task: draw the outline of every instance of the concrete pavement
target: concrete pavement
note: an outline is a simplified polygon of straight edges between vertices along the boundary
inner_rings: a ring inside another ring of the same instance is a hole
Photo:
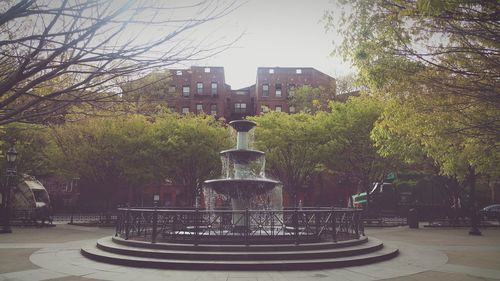
[[[73,280],[77,281],[94,280],[189,280],[197,281],[208,280],[240,281],[257,280],[291,281],[324,280],[451,280],[455,281],[482,280],[500,280],[500,228],[482,229],[483,236],[469,236],[466,228],[437,229],[433,228],[408,229],[407,227],[379,228],[367,228],[367,235],[382,240],[388,247],[396,247],[400,249],[400,255],[392,260],[370,265],[324,270],[302,271],[204,271],[164,270],[126,267],[95,262],[82,257],[79,252],[82,245],[94,243],[99,238],[113,234],[113,229],[105,228],[82,227],[67,225],[59,225],[51,228],[13,228],[13,234],[0,234],[0,280]]]

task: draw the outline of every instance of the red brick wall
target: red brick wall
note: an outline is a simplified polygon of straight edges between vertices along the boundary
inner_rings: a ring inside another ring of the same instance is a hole
[[[262,104],[268,106],[271,111],[276,110],[276,106],[281,106],[282,111],[289,112],[288,100],[289,92],[289,87],[293,85],[293,86],[297,87],[305,85],[309,85],[313,87],[317,87],[321,86],[326,87],[330,87],[335,80],[331,77],[312,68],[298,68],[263,67],[257,69],[256,98],[256,114],[262,113],[261,108]],[[269,96],[263,96],[263,85],[266,84],[269,86]],[[276,96],[276,85],[281,84],[281,96]]]
[[[248,87],[236,90],[231,90],[231,87],[225,83],[225,75],[223,67],[192,67],[189,69],[180,70],[176,69],[170,71],[172,80],[171,85],[175,87],[176,96],[168,99],[168,103],[171,108],[180,114],[183,107],[188,107],[191,113],[196,113],[197,104],[202,104],[204,112],[210,113],[210,106],[213,104],[217,105],[218,117],[224,117],[227,121],[243,118],[248,115],[261,114],[261,105],[267,105],[270,110],[276,110],[276,106],[281,106],[281,110],[285,112],[289,112],[288,100],[289,92],[289,88],[292,84],[296,87],[307,85],[314,87],[322,86],[326,88],[334,86],[335,80],[331,77],[323,73],[312,68],[300,68],[262,67],[257,69],[256,84]],[[245,114],[239,114],[235,112],[235,103],[245,103],[247,107]],[[211,82],[217,82],[218,90],[216,97],[211,94]],[[262,84],[269,84],[269,96],[263,97]],[[190,93],[188,97],[184,97],[182,93],[182,89],[185,85],[190,87]],[[203,85],[203,92],[198,95],[197,84],[200,81]],[[276,96],[276,85],[281,83],[281,96]],[[210,72],[206,72],[205,69],[210,69]],[[273,73],[269,73],[271,69]]]
[[[217,105],[217,116],[222,117],[226,116],[225,101],[227,94],[227,86],[225,82],[225,78],[224,69],[221,67],[191,67],[190,69],[184,70],[171,70],[171,86],[175,86],[176,96],[168,100],[169,106],[177,112],[181,113],[183,107],[188,107],[190,113],[197,113],[197,105],[201,104],[205,113],[210,114],[211,105]],[[211,86],[212,82],[217,82],[217,94],[212,96]],[[183,86],[190,86],[190,91],[189,96],[183,96]],[[198,93],[197,85],[199,82],[203,84],[202,92]],[[205,69],[209,69],[209,72],[205,72]]]

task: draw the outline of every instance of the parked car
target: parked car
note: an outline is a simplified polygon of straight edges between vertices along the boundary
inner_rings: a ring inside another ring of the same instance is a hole
[[[483,219],[495,219],[499,221],[500,224],[500,204],[494,204],[486,207],[485,207],[479,211],[480,214]]]

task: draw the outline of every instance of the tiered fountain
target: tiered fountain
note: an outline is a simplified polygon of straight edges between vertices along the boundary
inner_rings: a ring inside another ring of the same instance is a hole
[[[282,188],[280,182],[265,178],[265,159],[264,152],[256,150],[249,149],[249,132],[257,123],[245,120],[237,120],[229,123],[237,132],[237,143],[235,149],[226,150],[221,152],[222,168],[222,174],[223,178],[210,180],[205,181],[204,191],[205,205],[208,210],[216,210],[217,199],[222,198],[227,201],[230,201],[231,210],[236,211],[232,213],[232,220],[235,232],[239,232],[252,231],[248,227],[253,225],[245,215],[243,211],[250,210],[282,210]]]
[[[204,191],[205,209],[121,208],[115,236],[101,239],[95,244],[83,247],[81,251],[84,256],[96,260],[109,263],[143,267],[196,269],[289,270],[339,267],[366,264],[388,259],[397,255],[399,250],[384,247],[381,241],[364,236],[360,210],[341,208],[304,208],[282,209],[282,190],[280,182],[265,178],[265,163],[264,152],[249,149],[249,131],[256,125],[253,121],[240,120],[229,123],[237,132],[237,148],[221,152],[223,167],[223,178],[205,181]]]

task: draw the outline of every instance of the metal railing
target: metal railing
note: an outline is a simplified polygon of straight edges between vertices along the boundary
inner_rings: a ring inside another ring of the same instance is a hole
[[[355,239],[359,239],[364,233],[361,215],[361,210],[342,208],[320,208],[273,210],[217,210],[183,209],[135,208],[120,208],[116,228],[115,236],[128,240],[148,241],[152,243],[161,242],[172,242],[176,241],[198,243],[213,241],[222,242],[234,242],[250,244],[255,241],[264,242],[289,242],[302,243],[310,241],[339,241]]]

